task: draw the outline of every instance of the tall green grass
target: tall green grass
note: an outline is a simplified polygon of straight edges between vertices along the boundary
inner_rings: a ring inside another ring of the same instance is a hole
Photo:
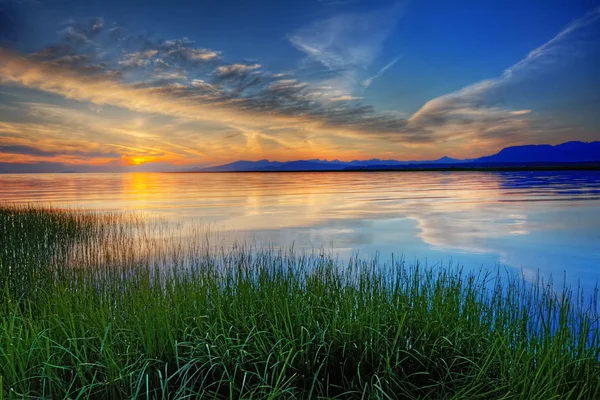
[[[232,398],[257,399],[292,398],[354,398],[415,399],[419,398],[588,399],[600,397],[600,346],[597,293],[590,300],[566,287],[559,293],[541,281],[531,283],[510,274],[464,271],[459,268],[424,268],[397,261],[384,265],[355,258],[343,266],[329,255],[317,252],[303,253],[240,245],[222,246],[200,231],[184,238],[134,216],[4,205],[0,210],[1,235],[0,360],[0,398]]]

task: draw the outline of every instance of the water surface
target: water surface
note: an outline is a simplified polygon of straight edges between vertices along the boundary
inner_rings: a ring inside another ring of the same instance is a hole
[[[0,201],[40,202],[92,209],[143,210],[149,215],[162,217],[172,222],[208,223],[215,229],[234,232],[237,237],[286,247],[293,244],[295,248],[325,248],[346,257],[354,252],[366,257],[378,255],[380,259],[403,256],[407,262],[422,261],[430,265],[450,262],[470,268],[506,268],[534,276],[538,271],[543,276],[562,280],[565,273],[569,284],[576,285],[580,282],[589,291],[600,278],[600,172],[381,172],[329,173],[249,173],[181,174],[153,173],[116,174],[42,174],[0,175]]]

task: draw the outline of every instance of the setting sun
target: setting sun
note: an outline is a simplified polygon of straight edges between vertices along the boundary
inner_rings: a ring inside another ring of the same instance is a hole
[[[143,157],[134,157],[129,160],[129,164],[132,165],[141,165],[148,161],[148,159]]]
[[[138,166],[153,162],[160,161],[160,157],[144,156],[135,156],[131,157],[125,157],[126,163],[127,165],[134,166]]]

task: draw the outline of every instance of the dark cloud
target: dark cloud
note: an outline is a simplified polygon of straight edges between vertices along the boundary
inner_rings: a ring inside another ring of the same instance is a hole
[[[20,145],[0,145],[0,153],[19,154],[29,155],[36,156],[54,156],[58,154],[42,150],[33,147]]]
[[[16,154],[45,157],[68,156],[73,156],[87,158],[121,158],[120,154],[113,152],[96,152],[74,151],[48,151],[39,149],[31,146],[21,145],[0,145],[0,153]]]
[[[59,173],[68,172],[89,173],[98,171],[98,166],[79,164],[75,165],[63,163],[51,162],[21,163],[8,163],[0,162],[0,173]],[[131,170],[131,167],[127,167],[115,163],[102,166],[102,171],[107,172],[123,172],[127,170]]]

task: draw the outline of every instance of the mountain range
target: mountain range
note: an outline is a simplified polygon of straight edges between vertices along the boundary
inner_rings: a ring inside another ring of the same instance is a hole
[[[290,161],[285,162],[264,160],[254,161],[238,161],[223,165],[192,170],[195,172],[243,172],[298,171],[326,171],[392,169],[417,169],[424,168],[439,169],[456,167],[465,168],[538,165],[596,163],[600,163],[600,141],[590,142],[573,141],[553,146],[549,144],[516,146],[507,147],[495,154],[474,159],[459,159],[444,157],[435,160],[415,161],[383,160],[379,159],[345,161],[335,160],[330,161],[317,159]]]

